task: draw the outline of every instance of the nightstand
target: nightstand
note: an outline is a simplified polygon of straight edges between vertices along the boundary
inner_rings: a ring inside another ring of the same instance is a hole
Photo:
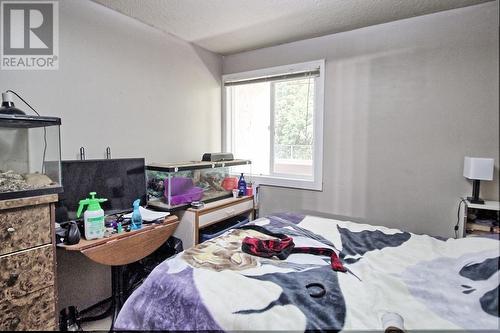
[[[246,196],[242,197],[222,199],[208,203],[201,209],[189,208],[182,211],[173,212],[180,220],[179,225],[174,234],[174,236],[182,240],[184,249],[187,249],[197,244],[199,239],[199,233],[200,229],[219,223],[221,223],[233,217],[240,215],[244,215],[250,220],[254,220],[254,205],[253,196]]]
[[[491,228],[484,224],[479,223],[480,220],[494,220],[499,221],[500,207],[500,201],[491,201],[485,200],[485,204],[475,204],[470,202],[465,198],[461,198],[461,206],[459,212],[459,223],[458,236],[459,238],[475,236],[499,237],[498,227]]]

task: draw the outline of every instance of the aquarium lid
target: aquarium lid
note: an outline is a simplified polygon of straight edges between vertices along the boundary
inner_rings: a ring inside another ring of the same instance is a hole
[[[59,194],[63,192],[63,187],[58,185],[57,186],[53,186],[42,188],[27,190],[16,191],[4,192],[0,192],[0,200],[6,200],[23,198],[30,197],[34,197],[44,195],[55,194]]]
[[[171,172],[185,171],[189,170],[204,169],[209,169],[213,168],[235,166],[251,164],[251,160],[246,160],[238,159],[240,160],[224,161],[216,162],[194,161],[160,164],[162,163],[156,163],[150,164],[146,166],[146,170],[156,171]]]
[[[12,114],[0,114],[0,127],[19,128],[31,128],[52,126],[56,126],[61,125],[61,119],[57,117],[41,116],[26,115]]]

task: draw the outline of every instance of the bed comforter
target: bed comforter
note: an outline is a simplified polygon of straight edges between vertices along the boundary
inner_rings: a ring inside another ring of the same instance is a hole
[[[405,329],[435,330],[440,329],[499,329],[498,295],[499,289],[499,241],[494,239],[474,238],[441,240],[425,235],[419,235],[388,228],[295,214],[281,214],[259,219],[253,222],[273,232],[290,235],[297,246],[326,247],[335,249],[349,272],[336,272],[331,269],[330,258],[305,254],[292,254],[285,260],[260,258],[241,252],[241,241],[245,236],[268,237],[253,230],[232,230],[217,238],[187,250],[160,264],[126,302],[115,323],[115,329],[132,330],[308,330],[312,329],[345,330],[383,329],[383,318],[387,313],[396,314],[403,319]],[[320,283],[326,291],[322,297],[312,297],[313,292],[305,286],[311,283]]]

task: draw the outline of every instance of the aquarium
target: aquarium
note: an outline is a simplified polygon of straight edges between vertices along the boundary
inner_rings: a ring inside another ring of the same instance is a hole
[[[60,128],[61,122],[60,118],[22,115],[0,114],[0,200],[10,199],[57,193],[62,192],[60,165],[61,156],[60,147]]]
[[[204,162],[198,161],[175,163],[159,164],[151,164],[146,167],[148,202],[148,206],[156,209],[170,211],[187,207],[194,201],[198,201],[209,202],[233,196],[232,191],[238,187],[238,180],[242,172],[248,185],[251,185],[251,162],[248,160],[231,160],[233,161],[209,162]]]

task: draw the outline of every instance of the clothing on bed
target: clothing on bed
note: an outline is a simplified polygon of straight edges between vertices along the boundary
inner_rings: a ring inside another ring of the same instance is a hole
[[[129,298],[118,316],[115,327],[124,330],[291,330],[383,330],[383,319],[390,313],[401,317],[407,330],[497,329],[499,325],[498,302],[499,276],[499,241],[473,238],[440,240],[424,235],[417,235],[395,229],[294,214],[282,214],[259,219],[252,224],[264,227],[267,231],[291,237],[296,248],[326,248],[337,252],[349,274],[332,270],[330,258],[301,253],[291,253],[283,260],[253,256],[242,251],[242,243],[246,237],[268,240],[277,238],[251,230],[236,229],[181,253],[159,265],[146,280]]]
[[[347,270],[343,265],[336,252],[332,249],[321,247],[295,247],[292,237],[283,234],[273,233],[260,226],[251,225],[240,227],[240,229],[250,229],[255,230],[261,233],[276,238],[274,239],[261,239],[257,237],[245,237],[242,242],[242,251],[249,254],[261,257],[268,258],[276,257],[281,260],[285,260],[291,253],[299,253],[326,256],[330,257],[332,270],[346,272]]]

